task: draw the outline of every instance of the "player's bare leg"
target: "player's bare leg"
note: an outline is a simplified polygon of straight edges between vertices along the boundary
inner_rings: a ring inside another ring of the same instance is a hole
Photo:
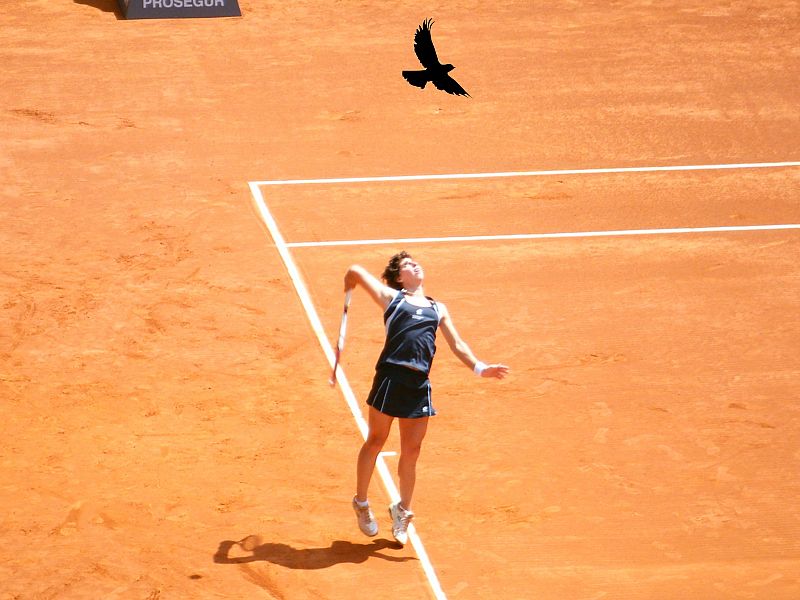
[[[402,508],[410,512],[416,477],[416,464],[420,454],[422,443],[427,431],[429,417],[410,419],[399,419],[399,425],[401,449],[398,467],[399,487]]]
[[[363,502],[368,499],[368,490],[371,478],[374,471],[376,460],[388,437],[394,417],[382,413],[369,405],[368,421],[369,429],[367,438],[359,451],[357,463],[357,482],[356,499]]]
[[[416,464],[419,457],[423,440],[427,431],[428,417],[414,419],[408,418],[399,420],[401,444],[401,450],[398,468],[399,485],[401,498],[400,502],[390,505],[389,511],[392,521],[392,532],[395,539],[402,545],[406,544],[408,540],[408,527],[415,514],[410,510],[416,479]]]

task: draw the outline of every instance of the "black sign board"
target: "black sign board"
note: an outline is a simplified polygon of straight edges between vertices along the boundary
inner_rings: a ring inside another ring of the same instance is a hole
[[[225,17],[241,16],[238,0],[117,0],[126,19],[169,18]]]

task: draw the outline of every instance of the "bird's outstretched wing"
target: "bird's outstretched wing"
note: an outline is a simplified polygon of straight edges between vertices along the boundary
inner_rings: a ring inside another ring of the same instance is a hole
[[[458,82],[448,75],[442,75],[444,76],[433,79],[432,82],[436,88],[451,94],[470,97],[470,95],[466,91]]]
[[[440,65],[431,37],[431,27],[433,23],[432,19],[427,19],[419,26],[415,34],[414,41],[414,50],[421,64],[426,68],[432,68]]]

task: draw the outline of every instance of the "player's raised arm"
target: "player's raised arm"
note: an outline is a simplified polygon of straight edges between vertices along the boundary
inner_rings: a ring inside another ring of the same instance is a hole
[[[493,377],[499,379],[504,378],[509,372],[509,367],[499,363],[487,364],[478,360],[466,342],[461,338],[453,324],[450,314],[446,307],[442,303],[438,303],[441,315],[439,326],[449,346],[455,355],[478,376],[485,377]]]
[[[345,292],[353,289],[358,285],[362,286],[378,305],[385,309],[397,293],[397,290],[391,288],[385,285],[376,277],[359,265],[352,265],[346,272],[344,280],[344,288]]]

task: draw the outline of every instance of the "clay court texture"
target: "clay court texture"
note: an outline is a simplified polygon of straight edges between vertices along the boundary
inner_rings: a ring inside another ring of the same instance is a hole
[[[800,599],[800,310],[800,4],[796,2],[491,2],[405,3],[240,1],[242,18],[124,20],[115,0],[5,0],[0,21],[0,407],[0,599],[89,598],[450,599],[632,600]],[[446,303],[458,330],[480,358],[512,367],[505,381],[477,379],[440,343],[432,375],[435,408],[417,472],[415,544],[395,546],[385,508],[392,496],[399,444],[393,432],[370,493],[382,531],[373,539],[361,536],[350,505],[368,391],[384,334],[380,310],[361,289],[353,295],[338,386],[327,384],[342,310],[344,269],[357,262],[378,275],[391,254],[405,248],[426,268],[426,292]],[[412,34],[425,18],[432,18],[435,47],[471,99],[407,85],[400,70],[417,68]]]

